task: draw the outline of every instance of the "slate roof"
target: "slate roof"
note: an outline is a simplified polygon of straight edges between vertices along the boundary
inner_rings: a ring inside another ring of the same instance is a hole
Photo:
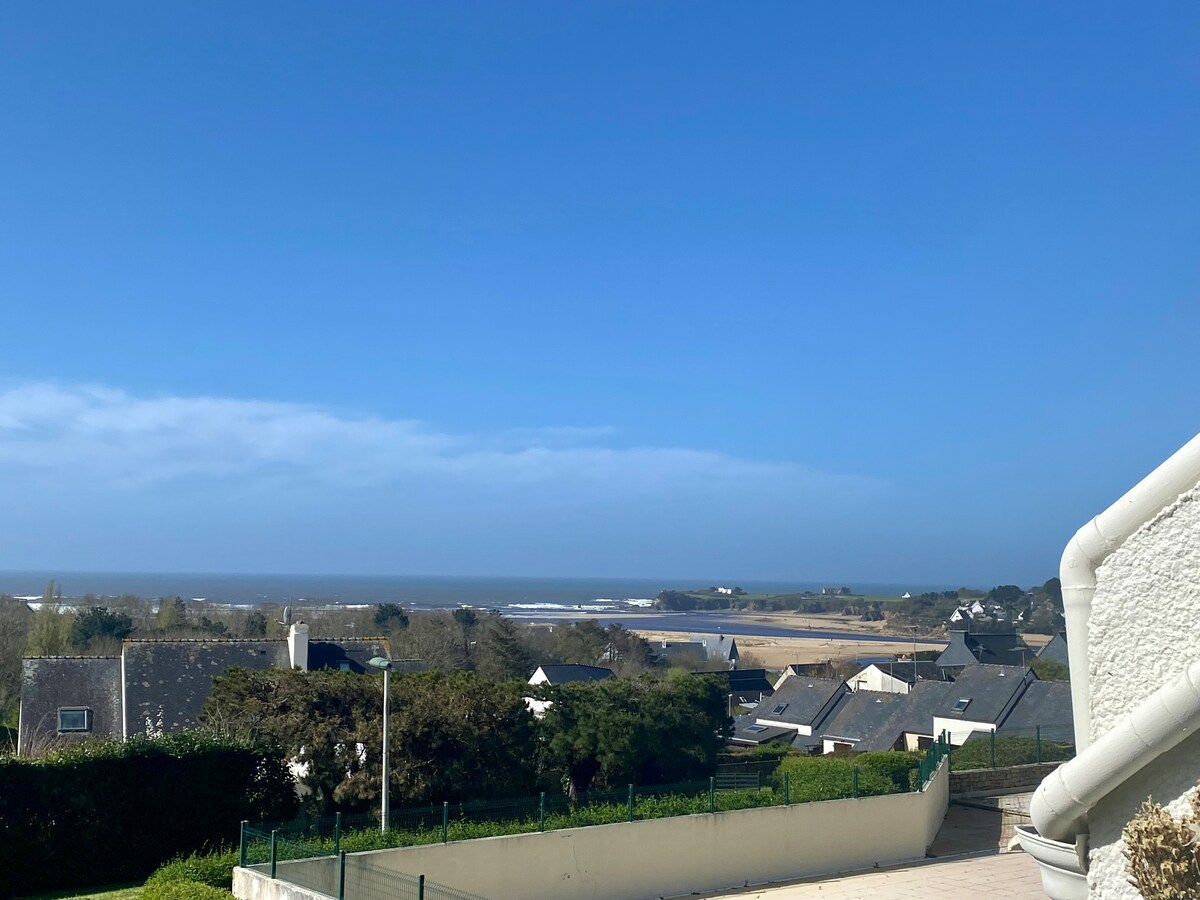
[[[1074,743],[1074,734],[1070,682],[1063,682],[1035,680],[1030,684],[1019,702],[997,731],[999,736],[1018,735],[1035,736],[1039,727],[1042,739]]]
[[[375,671],[369,664],[369,660],[376,657],[390,658],[390,648],[385,638],[364,637],[344,640],[311,639],[308,648],[308,670],[329,669],[343,669],[361,674],[369,670]],[[400,664],[414,661],[402,660],[394,661],[393,670],[408,671],[412,669]],[[423,661],[419,670],[425,670]]]
[[[835,702],[841,695],[851,693],[849,688],[844,682],[831,679],[815,679],[793,676],[782,683],[768,702],[762,704],[754,712],[759,721],[779,722],[807,726],[819,725],[820,717],[828,715]]]
[[[834,677],[832,662],[828,660],[823,662],[811,663],[797,663],[787,665],[775,683],[776,687],[793,676],[828,678]]]
[[[538,667],[547,678],[547,683],[551,685],[560,685],[573,682],[596,681],[614,677],[614,672],[609,668],[577,664],[546,664]]]
[[[1032,673],[1020,666],[975,665],[966,667],[949,687],[942,704],[935,714],[940,717],[997,724],[1003,721],[1024,692],[1029,682],[1037,679]],[[954,706],[960,699],[969,699],[970,703],[960,712],[955,711]]]
[[[894,661],[872,664],[878,669],[891,677],[911,685],[921,681],[952,681],[953,679],[945,669],[932,660],[918,660],[915,665],[910,661]]]
[[[211,691],[212,679],[233,667],[256,670],[275,668],[290,669],[290,657],[286,640],[128,640],[124,644],[125,700],[125,734],[178,731],[197,724],[200,712]]]
[[[970,633],[958,630],[952,630],[948,633],[949,645],[937,659],[936,664],[941,667],[969,666],[979,664],[1024,666],[1033,660],[1034,652],[1014,633]]]
[[[775,690],[767,677],[765,669],[746,669],[712,672],[697,672],[693,674],[722,678],[726,683],[725,692],[741,696],[749,696],[753,695],[755,700],[764,695],[768,696]]]
[[[1039,659],[1051,659],[1065,666],[1069,666],[1067,635],[1063,632],[1058,632],[1048,643],[1038,650],[1037,655]]]
[[[689,641],[699,643],[704,646],[707,657],[710,661],[723,661],[728,662],[735,661],[739,655],[735,638],[722,634],[694,634],[689,636]]]
[[[707,648],[701,642],[685,641],[663,641],[650,647],[656,657],[669,663],[675,663],[680,665],[697,666],[705,664],[709,660]]]
[[[734,718],[734,730],[730,742],[746,745],[758,745],[795,735],[794,729],[772,726],[762,726],[755,723],[754,714],[750,713]]]
[[[888,715],[881,721],[869,720],[875,729],[854,746],[856,750],[891,750],[903,734],[933,735],[933,718],[944,705],[953,688],[953,683],[928,681],[917,683],[909,693],[893,695],[899,700],[888,707]]]
[[[120,682],[121,657],[38,657],[22,659],[19,745],[23,752],[45,740],[52,740],[56,743],[77,741],[92,738],[122,738]],[[91,710],[91,730],[87,732],[57,734],[59,707],[83,707]]]
[[[906,694],[860,690],[840,699],[836,708],[821,727],[822,737],[828,740],[839,739],[856,743],[875,737],[882,726],[902,708],[908,705]],[[899,734],[899,730],[888,743],[889,748]]]

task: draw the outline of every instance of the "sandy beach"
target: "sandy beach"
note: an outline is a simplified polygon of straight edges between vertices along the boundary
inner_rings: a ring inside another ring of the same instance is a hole
[[[893,641],[855,641],[849,638],[834,636],[823,638],[797,637],[767,637],[740,634],[734,629],[726,627],[723,632],[737,637],[739,652],[750,655],[768,669],[780,669],[791,663],[809,663],[837,659],[847,660],[888,655],[909,657],[913,650],[912,638],[898,637]],[[838,614],[745,613],[737,617],[749,624],[810,630],[824,630],[832,632],[856,632],[875,637],[896,631],[885,622],[864,622],[855,617]],[[681,640],[680,633],[642,629],[631,623],[629,627],[650,641]],[[946,646],[940,635],[921,634],[917,650],[928,650]],[[1039,647],[1051,640],[1049,635],[1025,634],[1021,638],[1031,647]],[[931,640],[941,641],[936,646]]]
[[[913,647],[912,638],[898,637],[893,641],[866,640],[858,641],[842,636],[816,637],[768,637],[739,634],[736,628],[726,626],[723,632],[737,638],[740,652],[750,655],[767,668],[779,669],[791,663],[809,663],[829,660],[911,654]],[[890,631],[885,622],[863,622],[856,617],[830,613],[823,614],[793,613],[742,613],[735,616],[747,625],[762,625],[775,627],[847,633],[858,633],[875,638]],[[680,633],[638,628],[633,620],[627,626],[650,641],[681,640]],[[931,639],[940,640],[938,636],[921,634],[920,651],[946,646],[944,641],[936,645],[928,643]]]

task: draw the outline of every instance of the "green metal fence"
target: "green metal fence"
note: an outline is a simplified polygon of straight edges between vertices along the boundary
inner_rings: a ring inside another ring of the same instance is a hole
[[[339,900],[482,900],[469,894],[427,881],[423,877],[400,874],[372,865],[354,851],[453,841],[505,834],[549,831],[564,828],[791,804],[791,786],[786,772],[774,787],[723,787],[715,777],[700,781],[652,786],[630,786],[582,794],[573,800],[561,795],[431,805],[393,811],[386,832],[375,815],[334,816],[270,826],[241,825],[240,865]],[[943,733],[917,762],[914,788],[923,791],[945,758],[952,753],[948,737]],[[859,767],[854,766],[852,782],[840,795],[845,798],[858,797]]]
[[[1018,765],[1069,760],[1075,756],[1073,725],[1038,725],[1020,728],[1003,728],[998,732],[975,732],[959,747],[953,748],[951,759],[952,771],[986,768],[1005,768]]]

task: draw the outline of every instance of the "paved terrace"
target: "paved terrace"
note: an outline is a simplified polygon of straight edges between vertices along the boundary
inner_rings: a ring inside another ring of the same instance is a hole
[[[950,900],[976,900],[980,897],[1004,896],[1006,900],[1046,900],[1036,862],[1024,852],[1006,852],[1014,836],[1014,825],[1028,821],[1028,794],[1020,794],[953,802],[927,860],[894,867],[806,879],[788,883],[699,895],[710,900],[842,900],[909,898],[927,900],[931,895]]]

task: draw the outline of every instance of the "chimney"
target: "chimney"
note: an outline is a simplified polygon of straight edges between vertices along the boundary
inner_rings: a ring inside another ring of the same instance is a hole
[[[301,622],[292,625],[289,630],[288,641],[289,654],[292,668],[308,671],[309,627],[306,623]]]

